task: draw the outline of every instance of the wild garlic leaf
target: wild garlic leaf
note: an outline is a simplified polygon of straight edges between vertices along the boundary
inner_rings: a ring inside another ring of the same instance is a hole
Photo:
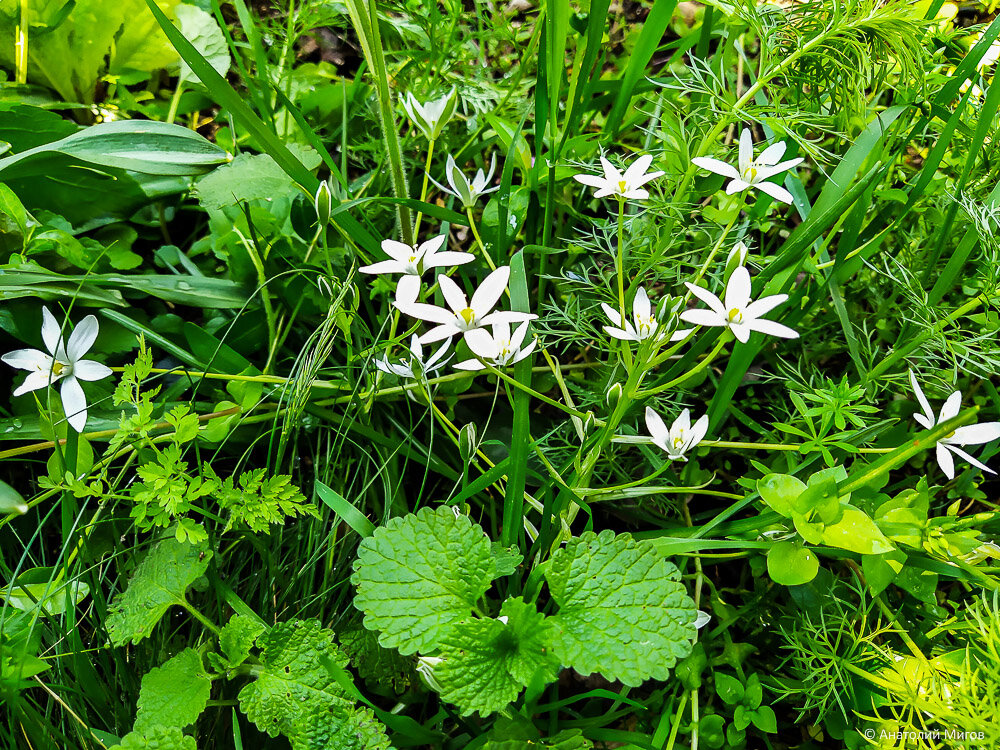
[[[147,555],[137,568],[124,592],[117,595],[109,608],[106,624],[113,645],[121,645],[130,640],[136,644],[148,635],[170,607],[184,604],[186,590],[204,574],[213,555],[204,542],[196,544],[182,543],[172,537],[159,542]]]
[[[149,731],[158,726],[182,728],[194,723],[204,710],[210,697],[211,681],[205,672],[199,652],[192,648],[187,648],[160,666],[153,669],[142,678],[134,730],[138,732]]]
[[[436,509],[425,507],[415,514],[392,519],[361,542],[352,580],[358,587],[355,606],[365,613],[364,624],[368,629],[380,631],[379,643],[385,648],[396,647],[403,655],[435,649],[448,628],[458,622],[469,618],[476,603],[487,590],[495,573],[495,565],[489,540],[481,528],[463,515],[456,516],[450,507],[443,506]]]
[[[522,689],[537,678],[543,685],[556,679],[560,665],[551,648],[553,633],[549,621],[530,604],[519,598],[512,598],[504,602],[499,619],[479,618],[459,622],[447,631],[439,647],[443,661],[434,667],[434,676],[440,687],[440,694],[443,699],[460,707],[464,716],[477,711],[484,716],[500,710],[516,699]]]
[[[260,668],[256,680],[245,686],[238,695],[241,709],[257,727],[272,737],[283,734],[295,743],[304,731],[305,717],[316,706],[352,705],[344,697],[344,691],[337,680],[337,673],[345,670],[347,660],[335,643],[333,631],[321,627],[318,620],[280,622],[257,639],[257,645],[262,648]]]
[[[483,750],[589,750],[593,749],[593,743],[581,735],[580,729],[573,729],[563,731],[551,738],[527,740],[492,740],[483,745]]]
[[[616,535],[609,529],[598,535],[591,531],[571,540],[553,555],[545,572],[549,588],[560,609],[549,621],[554,627],[554,648],[562,663],[585,675],[597,672],[609,680],[619,680],[629,686],[637,686],[650,677],[665,681],[672,665],[690,652],[695,635],[696,610],[679,579],[677,568],[662,558],[651,544],[634,540],[629,534]]]
[[[142,732],[134,731],[124,737],[120,745],[113,746],[110,750],[197,750],[196,741],[191,737],[184,735],[181,729],[173,727],[154,726]]]

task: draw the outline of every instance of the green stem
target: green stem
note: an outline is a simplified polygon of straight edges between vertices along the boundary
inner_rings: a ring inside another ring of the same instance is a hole
[[[429,180],[429,176],[435,144],[435,140],[431,139],[429,142],[422,181],[420,200],[422,203],[426,201]],[[417,211],[413,232],[415,242],[419,237],[419,230],[423,215],[421,211]]]
[[[484,243],[478,231],[471,207],[467,207],[466,210],[470,228],[485,260],[491,269],[495,271],[497,267],[490,255],[487,251]]]
[[[692,282],[696,286],[703,279],[726,238],[739,218],[743,208],[745,200],[744,196],[741,194],[739,205],[738,205],[733,217],[725,228],[713,247]],[[689,290],[685,296],[685,300],[689,300],[692,294]]]
[[[193,616],[215,635],[218,637],[220,633],[220,629],[210,620],[196,608],[185,599],[181,598],[179,603]]]
[[[690,370],[674,379],[662,385],[635,393],[637,398],[645,398],[673,388],[706,369],[720,352],[729,339],[729,336],[721,335],[712,351]]]
[[[534,398],[557,408],[570,415],[575,416],[581,419],[586,419],[588,414],[561,403],[523,384],[492,365],[486,364],[487,370],[502,379],[507,383],[529,394]],[[603,422],[595,422],[595,424],[603,425]]]
[[[184,84],[184,79],[179,80],[171,100],[169,108],[166,118],[166,123],[173,123],[175,119],[179,105],[180,98]]]

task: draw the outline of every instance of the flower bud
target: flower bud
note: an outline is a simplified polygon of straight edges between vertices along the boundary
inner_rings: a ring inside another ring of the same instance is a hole
[[[614,383],[608,390],[606,394],[606,402],[608,406],[614,408],[621,398],[623,391],[622,385],[619,383]]]
[[[461,428],[458,437],[458,446],[461,459],[464,463],[468,464],[476,452],[477,438],[476,428],[474,423],[468,423]]]
[[[314,197],[314,206],[318,220],[319,226],[324,227],[329,224],[331,218],[332,208],[332,191],[328,180],[320,183]]]

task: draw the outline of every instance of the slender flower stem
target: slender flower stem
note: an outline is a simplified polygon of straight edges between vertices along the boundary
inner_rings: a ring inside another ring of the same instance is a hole
[[[617,226],[617,273],[619,312],[623,327],[626,320],[624,273],[624,231],[623,233],[625,201],[623,197],[619,196],[618,201],[619,206]],[[622,342],[623,352],[626,369],[631,371],[632,365],[632,356],[628,342]]]
[[[477,225],[473,215],[472,208],[468,207],[466,210],[470,228],[479,247],[484,258],[491,269],[495,271],[497,267],[490,255],[487,251],[484,243],[478,231]]]
[[[698,285],[704,277],[727,237],[739,218],[744,206],[745,201],[743,196],[741,195],[739,203],[733,217],[725,228],[708,255],[692,282],[694,285]],[[685,296],[685,300],[689,300],[692,294],[689,290]]]
[[[529,394],[534,398],[559,409],[570,415],[575,416],[581,419],[587,419],[588,415],[585,413],[561,403],[523,384],[492,365],[486,364],[488,371],[493,374],[502,379],[507,383]],[[603,422],[596,421],[594,423],[602,426]]]
[[[707,367],[721,351],[725,344],[729,341],[729,337],[724,335],[720,337],[712,351],[690,370],[670,381],[659,386],[635,393],[637,398],[645,398],[673,388],[699,373]]]
[[[425,203],[428,190],[429,172],[431,168],[432,158],[436,141],[432,139],[429,141],[420,196],[420,201]],[[419,231],[423,213],[419,211],[416,215],[413,233],[414,241],[419,241]]]

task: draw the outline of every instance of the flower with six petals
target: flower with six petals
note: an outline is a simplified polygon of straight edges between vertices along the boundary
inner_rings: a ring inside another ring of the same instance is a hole
[[[645,412],[646,425],[654,444],[663,449],[671,460],[686,460],[686,453],[696,446],[705,437],[709,424],[707,414],[702,416],[692,426],[690,418],[690,410],[685,408],[668,429],[660,415],[650,407],[646,407]]]
[[[600,159],[604,173],[603,177],[594,175],[582,174],[574,175],[574,179],[583,184],[597,189],[594,195],[595,199],[614,195],[621,200],[641,200],[649,198],[649,192],[641,187],[652,180],[665,174],[664,171],[646,172],[654,158],[650,155],[646,154],[639,157],[622,173],[602,155]]]
[[[992,474],[996,472],[956,446],[977,445],[1000,439],[1000,422],[986,422],[960,427],[936,443],[936,456],[939,466],[949,480],[954,479],[955,471],[953,453],[973,465]],[[914,418],[923,428],[929,429],[957,416],[961,408],[961,392],[957,390],[951,393],[943,405],[936,420],[930,405],[920,387],[912,370],[909,370],[909,379],[922,413],[914,413]]]
[[[537,340],[532,340],[530,344],[521,348],[527,334],[529,323],[525,320],[512,333],[508,322],[500,322],[492,324],[492,335],[482,328],[469,331],[465,334],[465,340],[470,349],[480,359],[470,359],[455,364],[456,369],[472,371],[480,370],[485,368],[484,362],[498,368],[514,364],[528,357],[535,348]]]
[[[780,162],[788,145],[784,142],[778,142],[769,146],[758,156],[754,159],[751,132],[746,127],[741,133],[739,145],[738,168],[718,159],[707,157],[696,157],[691,160],[694,164],[706,170],[731,179],[725,190],[729,195],[752,188],[762,191],[779,201],[791,204],[794,197],[784,187],[766,180],[798,165],[804,159],[798,158]]]
[[[499,190],[499,185],[490,188],[486,188],[492,179],[496,165],[495,154],[491,159],[489,173],[484,175],[483,169],[479,169],[471,181],[457,165],[453,156],[449,155],[446,162],[445,175],[450,189],[430,177],[431,182],[445,193],[455,196],[462,202],[463,208],[468,209],[474,207],[479,196]]]
[[[451,343],[450,338],[424,362],[423,355],[423,349],[418,336],[413,334],[409,347],[409,358],[398,362],[390,362],[387,355],[383,355],[382,359],[375,361],[376,368],[387,374],[393,374],[404,379],[416,379],[429,376],[444,366],[448,361],[444,357]]]
[[[80,381],[96,381],[111,376],[112,370],[99,362],[82,358],[93,345],[99,333],[99,326],[96,316],[87,315],[75,328],[66,342],[63,337],[58,323],[48,308],[43,307],[43,319],[41,334],[47,352],[34,349],[21,349],[10,352],[2,356],[2,361],[15,368],[27,370],[28,374],[24,381],[14,392],[14,396],[37,390],[61,381],[60,394],[69,425],[79,433],[85,429],[87,418],[87,402]]]
[[[745,266],[739,266],[731,274],[725,293],[725,303],[706,289],[685,281],[691,293],[707,304],[709,309],[689,309],[679,314],[682,320],[696,325],[728,327],[740,342],[747,343],[750,333],[754,331],[783,338],[796,338],[800,335],[791,328],[761,317],[789,298],[786,294],[771,295],[751,302],[751,278]]]

